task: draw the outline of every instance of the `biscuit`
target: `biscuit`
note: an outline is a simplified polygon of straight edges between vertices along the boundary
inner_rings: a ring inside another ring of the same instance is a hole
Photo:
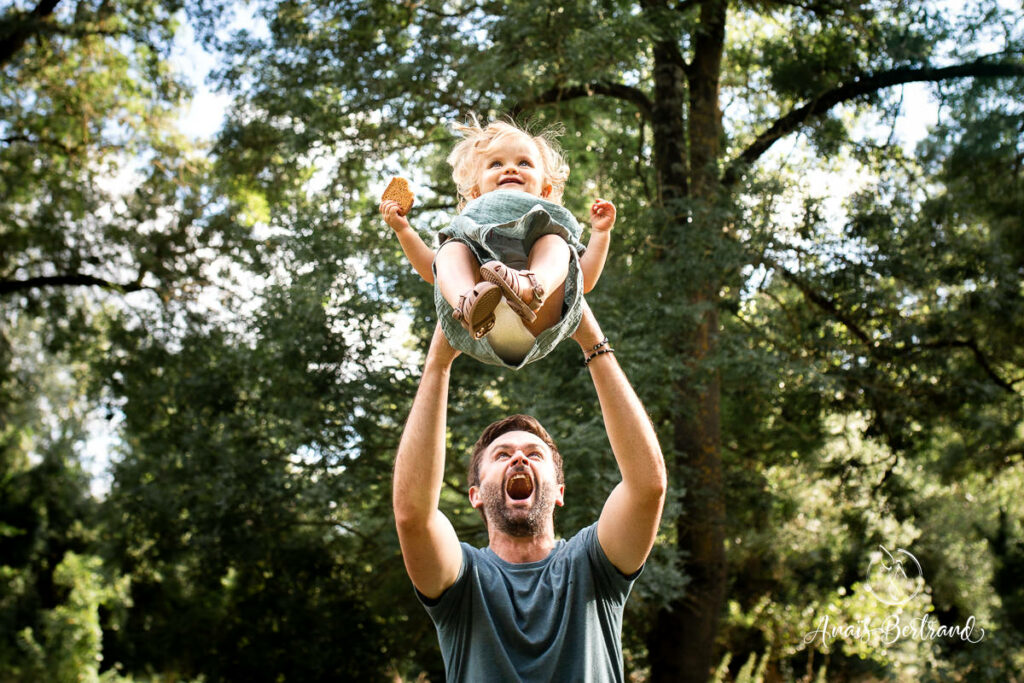
[[[391,181],[383,193],[381,197],[382,202],[390,200],[397,201],[399,205],[399,215],[405,216],[414,204],[414,196],[410,190],[407,181],[400,177],[395,177]]]

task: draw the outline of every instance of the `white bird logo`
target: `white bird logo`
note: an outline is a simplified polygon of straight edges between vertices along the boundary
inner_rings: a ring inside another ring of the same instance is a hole
[[[883,546],[879,545],[882,554],[872,560],[867,573],[868,580],[866,584],[867,590],[883,603],[890,605],[902,605],[917,595],[921,588],[921,583],[916,580],[924,576],[919,563],[915,557],[903,548],[897,548],[895,555],[891,553]],[[908,567],[917,572],[912,578],[907,572]],[[881,581],[875,578],[878,573],[882,574]]]

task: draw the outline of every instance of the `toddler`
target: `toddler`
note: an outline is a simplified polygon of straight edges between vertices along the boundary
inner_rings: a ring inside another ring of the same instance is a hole
[[[460,197],[459,214],[438,233],[439,246],[436,252],[428,247],[404,217],[397,202],[385,199],[379,207],[386,223],[395,231],[405,254],[422,278],[435,286],[435,302],[442,329],[453,347],[483,362],[516,369],[541,358],[577,328],[582,312],[582,296],[593,288],[602,272],[617,211],[612,203],[599,198],[590,206],[591,238],[585,248],[580,241],[581,227],[560,202],[569,171],[551,132],[533,135],[511,123],[495,122],[483,127],[473,119],[455,128],[463,137],[448,157]]]

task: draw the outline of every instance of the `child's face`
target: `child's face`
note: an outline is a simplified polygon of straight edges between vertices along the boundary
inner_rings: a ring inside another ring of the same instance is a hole
[[[489,148],[480,155],[480,165],[474,198],[496,189],[521,191],[539,197],[547,197],[553,188],[546,181],[541,154],[535,142],[526,135],[505,135],[492,142]]]

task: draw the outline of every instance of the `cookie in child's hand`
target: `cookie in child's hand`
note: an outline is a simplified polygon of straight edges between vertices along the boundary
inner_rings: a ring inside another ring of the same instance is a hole
[[[391,200],[398,202],[400,208],[399,215],[405,216],[414,204],[414,196],[409,188],[408,182],[404,179],[400,177],[394,177],[382,194],[381,202]]]

